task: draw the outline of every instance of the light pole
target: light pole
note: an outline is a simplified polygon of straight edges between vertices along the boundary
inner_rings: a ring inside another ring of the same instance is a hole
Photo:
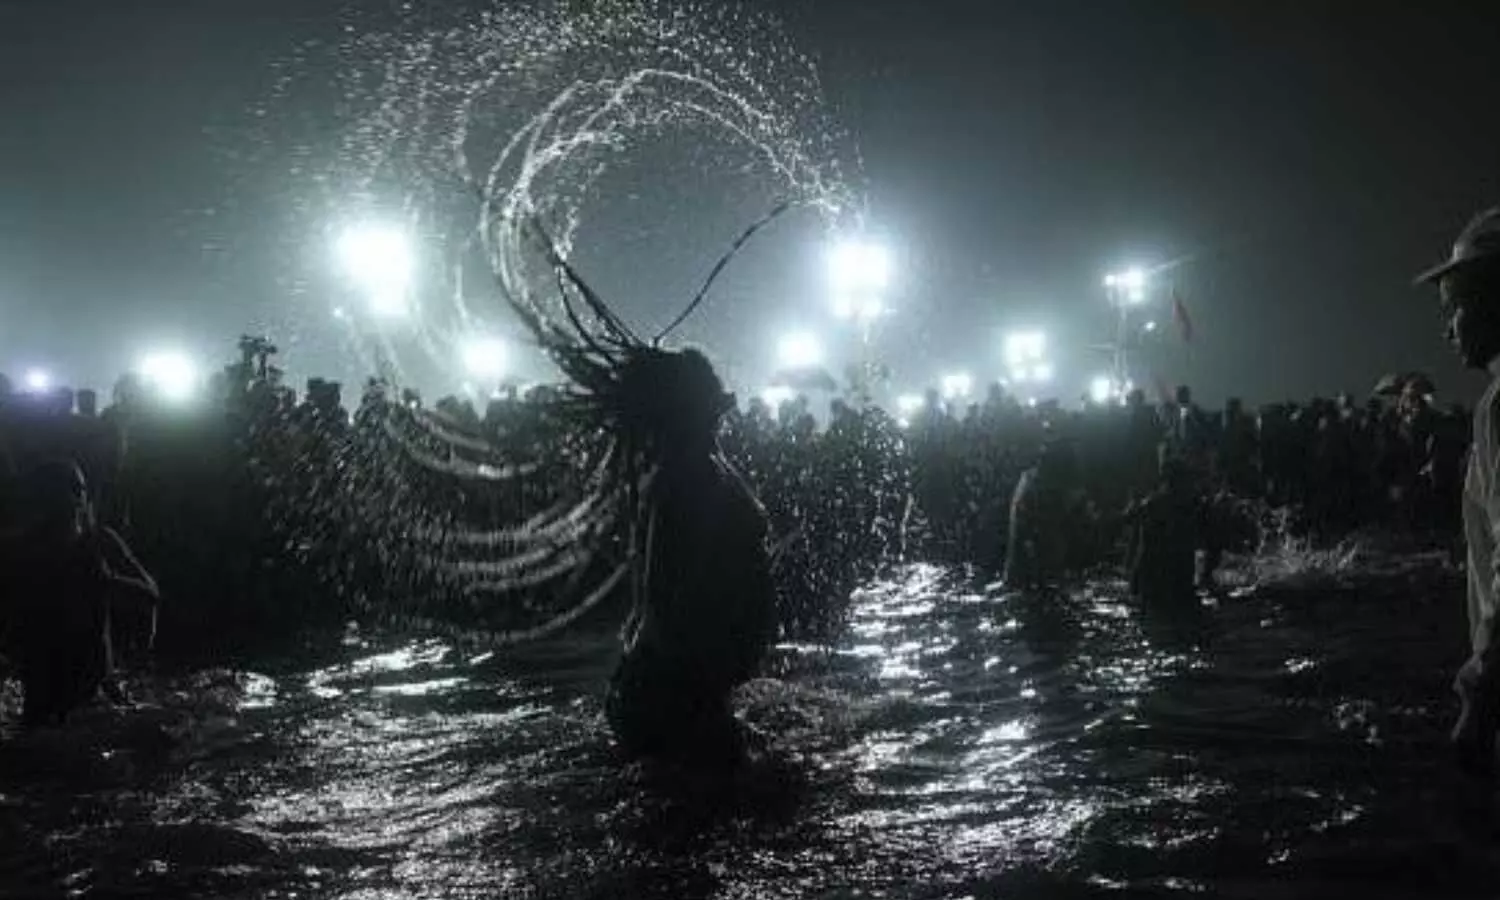
[[[1018,385],[1030,383],[1043,384],[1050,382],[1054,374],[1053,367],[1046,357],[1047,341],[1045,334],[1036,330],[1006,333],[1003,345],[1003,353],[1010,385]]]
[[[835,247],[829,259],[829,270],[833,291],[834,312],[839,319],[852,322],[857,328],[860,345],[859,384],[855,388],[865,401],[869,401],[874,379],[873,330],[876,321],[888,313],[884,298],[890,279],[890,259],[886,249],[876,244],[851,240]]]
[[[1116,338],[1113,347],[1113,377],[1116,385],[1124,385],[1129,377],[1130,308],[1145,302],[1149,279],[1147,272],[1143,269],[1136,267],[1121,272],[1105,275],[1104,284],[1111,302],[1116,308],[1118,314]]]

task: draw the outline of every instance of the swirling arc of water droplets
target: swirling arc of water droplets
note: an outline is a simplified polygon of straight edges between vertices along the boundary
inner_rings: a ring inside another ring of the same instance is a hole
[[[494,10],[478,24],[400,42],[378,69],[386,84],[379,107],[363,124],[360,139],[370,170],[405,167],[401,152],[431,156],[426,140],[434,133],[446,144],[448,158],[480,203],[479,221],[469,240],[479,240],[496,285],[519,306],[554,326],[561,305],[552,264],[539,257],[529,222],[544,222],[562,256],[572,251],[586,203],[611,165],[626,159],[638,139],[671,130],[703,131],[749,151],[755,166],[781,195],[830,215],[852,207],[839,182],[837,159],[822,161],[797,129],[801,117],[777,102],[744,62],[743,44],[726,35],[687,32],[698,25],[681,11],[665,16],[643,4],[614,4],[609,19]],[[585,494],[581,500],[561,499],[519,524],[486,529],[462,526],[443,510],[419,517],[427,522],[403,535],[424,548],[426,568],[470,591],[503,593],[575,576],[592,562],[589,553],[565,552],[562,545],[604,535],[619,518],[610,494]],[[490,483],[527,477],[537,470],[530,462],[491,459],[493,447],[418,415],[422,443],[387,428],[390,445],[418,466],[466,481]],[[508,111],[507,96],[539,69],[599,49],[629,59],[628,75],[613,77],[574,77],[491,154],[483,145],[488,115]],[[487,317],[472,309],[459,283],[449,302],[447,329],[425,309],[412,330],[416,348],[434,362],[450,361],[455,340]],[[377,338],[394,375],[404,380],[407,370],[388,334]],[[570,608],[549,622],[514,634],[547,632],[554,623],[575,620],[580,613]],[[592,453],[586,485],[599,485],[598,447]],[[792,79],[805,88],[818,80],[809,65]],[[788,56],[782,47],[763,56]],[[583,606],[600,601],[595,591]]]
[[[623,133],[628,129],[653,129],[680,123],[685,116],[703,122],[751,147],[788,191],[804,203],[830,211],[838,208],[816,170],[808,166],[793,142],[783,137],[775,147],[768,139],[773,119],[736,94],[694,75],[649,68],[620,79],[574,84],[556,97],[546,110],[517,132],[487,168],[483,177],[480,233],[486,236],[489,261],[503,291],[540,315],[552,317],[534,285],[548,284],[547,294],[556,295],[550,287],[551,267],[540,273],[527,261],[535,259],[526,225],[532,216],[546,217],[556,232],[550,236],[563,256],[568,256],[582,218],[580,201],[570,205],[538,199],[536,187],[548,174],[574,164],[583,169],[572,182],[574,192],[582,196],[609,168],[606,159],[585,159],[594,150],[623,152],[628,143]],[[660,107],[637,108],[631,101],[643,98],[662,102]],[[682,89],[703,96],[692,101],[673,96]]]

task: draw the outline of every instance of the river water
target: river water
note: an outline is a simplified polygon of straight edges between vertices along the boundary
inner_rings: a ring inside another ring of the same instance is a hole
[[[778,759],[733,782],[621,762],[602,723],[599,693],[612,661],[609,633],[578,635],[504,654],[432,639],[350,632],[335,659],[267,661],[255,670],[137,681],[138,711],[88,710],[65,729],[21,735],[9,726],[0,745],[0,897],[660,897],[665,898],[1213,896],[1222,897],[1492,897],[1500,893],[1500,854],[1489,794],[1451,774],[1441,737],[1453,710],[1447,681],[1462,652],[1461,577],[1432,556],[1365,564],[1355,573],[1222,595],[1194,622],[1143,620],[1120,601],[1121,585],[1100,582],[1052,599],[991,593],[961,572],[917,564],[860,593],[847,635],[835,650],[785,645],[778,650],[777,677],[750,685],[739,703],[745,717],[777,737]]]

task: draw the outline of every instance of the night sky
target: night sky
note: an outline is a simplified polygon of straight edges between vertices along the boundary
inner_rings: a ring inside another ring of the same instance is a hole
[[[1099,278],[1121,264],[1181,262],[1171,273],[1196,323],[1192,348],[1174,342],[1167,304],[1156,301],[1164,333],[1149,360],[1162,379],[1192,383],[1210,401],[1235,393],[1257,401],[1365,390],[1388,369],[1429,368],[1454,400],[1472,396],[1478,382],[1450,362],[1430,297],[1410,286],[1411,275],[1445,254],[1454,233],[1477,208],[1499,202],[1500,55],[1494,51],[1497,17],[1473,3],[1083,2],[790,2],[765,4],[821,69],[830,113],[858,145],[873,229],[888,239],[900,266],[884,342],[903,388],[964,367],[982,379],[999,371],[998,336],[1005,327],[1045,327],[1059,345],[1060,392],[1072,397],[1104,363],[1081,346],[1108,338],[1110,321]],[[349,375],[350,360],[334,354],[326,308],[307,302],[307,255],[287,246],[282,173],[298,163],[263,113],[282,67],[309,41],[337,41],[346,26],[379,29],[384,5],[293,0],[25,0],[0,4],[0,372],[44,363],[71,381],[107,387],[141,350],[168,341],[209,356],[228,353],[240,331],[267,328],[281,343],[293,373]],[[711,325],[745,320],[724,313],[695,337],[744,358],[745,328]],[[755,282],[754,266],[773,265],[815,281],[812,249],[791,262],[753,255],[736,283]],[[334,118],[309,99],[303,120]]]

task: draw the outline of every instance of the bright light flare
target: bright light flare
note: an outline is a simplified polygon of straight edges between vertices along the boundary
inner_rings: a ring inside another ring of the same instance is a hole
[[[1091,381],[1089,395],[1092,401],[1097,404],[1103,404],[1107,403],[1116,396],[1114,380],[1107,376],[1098,376]]]
[[[1044,333],[1032,331],[1008,333],[1004,339],[1004,355],[1007,365],[1015,367],[1040,361],[1045,356],[1047,341]]]
[[[378,317],[390,319],[405,317],[409,311],[409,307],[405,293],[392,292],[373,293],[370,298],[370,308]]]
[[[951,373],[942,377],[941,388],[943,398],[950,401],[964,399],[971,395],[973,388],[973,377],[967,373]]]
[[[829,258],[829,273],[833,288],[834,311],[838,318],[866,323],[872,322],[887,312],[882,296],[890,284],[891,268],[889,255],[884,248],[876,244],[859,241],[850,241],[835,246]]]
[[[924,396],[920,394],[902,394],[897,399],[897,410],[903,417],[908,417],[922,410],[926,403]]]
[[[835,316],[842,320],[854,320],[862,322],[869,322],[879,318],[887,312],[886,308],[879,298],[874,296],[856,297],[845,295],[835,297],[834,304]]]
[[[824,359],[824,352],[821,344],[815,336],[806,332],[798,332],[783,336],[777,343],[777,357],[779,365],[784,368],[793,369],[813,368],[822,364]]]
[[[1144,330],[1148,333],[1152,333],[1157,330],[1158,324],[1153,320],[1145,323]]]
[[[830,272],[836,291],[848,292],[882,291],[888,287],[890,278],[890,258],[885,248],[871,243],[850,241],[835,247],[830,258]]]
[[[380,316],[398,316],[407,311],[407,296],[414,268],[414,258],[411,243],[405,233],[391,226],[364,225],[347,230],[338,240],[337,253],[348,277],[368,294],[372,309]]]
[[[1148,273],[1144,269],[1137,267],[1133,267],[1122,272],[1106,275],[1104,281],[1105,287],[1118,291],[1127,301],[1133,304],[1142,302],[1145,298],[1149,277]]]
[[[1110,273],[1104,277],[1104,286],[1109,288],[1140,289],[1145,287],[1148,277],[1145,271],[1137,266],[1123,272],[1117,273]]]
[[[790,402],[795,398],[795,392],[792,388],[785,386],[772,386],[764,389],[761,394],[761,398],[773,411]]]
[[[465,341],[461,347],[461,359],[466,372],[472,377],[478,379],[497,380],[506,374],[508,357],[507,348],[504,342],[496,338],[486,337],[472,337]]]
[[[1054,376],[1054,370],[1052,366],[1044,363],[1033,367],[1030,374],[1032,380],[1038,383],[1050,383]]]
[[[24,376],[24,386],[29,391],[38,393],[47,391],[52,386],[52,375],[44,369],[36,368],[27,370]]]
[[[145,384],[163,398],[176,402],[184,401],[193,395],[199,384],[199,374],[197,366],[186,355],[171,351],[163,351],[149,354],[143,358],[139,366],[139,372]]]

